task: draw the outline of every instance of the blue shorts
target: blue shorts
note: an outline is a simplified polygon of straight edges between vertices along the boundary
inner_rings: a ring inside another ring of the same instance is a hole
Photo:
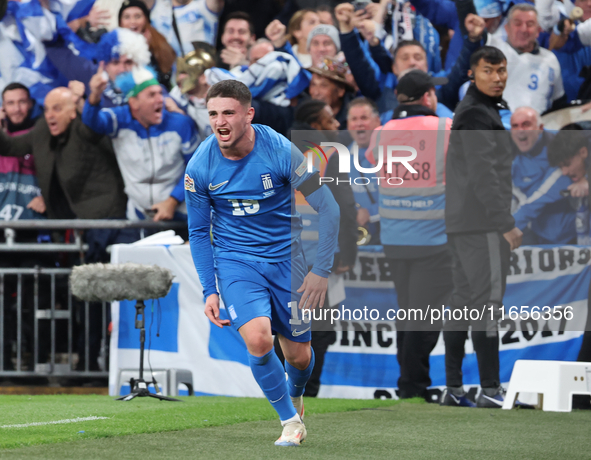
[[[232,323],[237,330],[247,322],[257,317],[270,317],[272,330],[295,342],[307,342],[311,340],[311,318],[302,319],[302,311],[296,308],[302,294],[295,292],[302,284],[307,272],[304,256],[300,254],[292,259],[275,263],[245,260],[218,258],[216,262],[216,273],[221,295],[228,315]]]

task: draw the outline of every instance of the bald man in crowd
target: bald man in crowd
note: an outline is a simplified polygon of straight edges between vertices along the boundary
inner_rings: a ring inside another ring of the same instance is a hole
[[[511,119],[511,136],[516,147],[516,155],[512,165],[513,193],[513,214],[518,228],[524,233],[523,244],[576,244],[575,210],[568,195],[578,197],[588,194],[587,180],[580,184],[574,184],[568,176],[563,176],[558,168],[551,167],[548,161],[547,148],[554,135],[544,129],[539,113],[533,107],[519,107],[513,113]]]
[[[0,132],[0,154],[7,156],[22,156],[33,154],[37,170],[38,183],[45,202],[48,219],[125,219],[127,199],[121,175],[110,140],[107,136],[97,134],[83,124],[76,110],[78,99],[70,89],[61,87],[48,92],[44,102],[44,116],[39,119],[32,130],[21,136],[10,137]],[[105,248],[110,244],[129,243],[140,238],[136,229],[91,229],[84,232],[84,239],[89,247],[85,257],[86,262],[107,262],[109,258]],[[97,359],[100,351],[101,329],[101,308],[89,308],[89,328],[88,363],[86,361],[84,332],[78,334],[77,349],[79,356],[77,370],[100,370]],[[76,302],[77,316],[80,321],[78,326],[86,324],[84,303]]]
[[[45,116],[39,119],[32,130],[21,136],[10,137],[0,132],[0,154],[6,156],[24,156],[31,153],[35,159],[39,186],[46,204],[48,219],[72,219],[76,218],[89,219],[124,218],[127,199],[123,190],[123,183],[110,140],[107,136],[96,134],[82,123],[76,112],[77,98],[69,88],[61,87],[48,92],[44,102]]]

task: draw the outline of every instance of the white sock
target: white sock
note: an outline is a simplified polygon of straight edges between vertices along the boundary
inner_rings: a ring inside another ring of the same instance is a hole
[[[295,422],[302,423],[300,416],[296,413],[294,416],[286,420],[282,421],[281,420],[281,425],[284,426],[285,426],[289,423],[293,423]]]

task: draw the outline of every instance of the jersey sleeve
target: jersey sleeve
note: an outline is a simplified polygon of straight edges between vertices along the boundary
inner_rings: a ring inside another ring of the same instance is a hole
[[[207,191],[203,185],[203,181],[196,172],[197,168],[193,168],[194,162],[188,165],[184,179],[184,184],[187,208],[189,236],[190,245],[193,261],[203,288],[203,293],[205,298],[212,294],[217,294],[214,266],[213,252],[211,244],[210,234],[211,218],[211,209],[209,196]]]
[[[306,200],[319,215],[319,235],[316,258],[311,271],[317,275],[324,277],[328,277],[334,260],[334,255],[337,249],[339,231],[340,213],[339,206],[329,189],[323,185],[306,197]]]
[[[546,206],[564,199],[560,192],[566,189],[572,184],[572,180],[568,177],[563,175],[559,169],[549,169],[539,187],[528,197],[524,201],[520,203],[520,206],[514,214],[515,221],[515,225],[522,230],[526,228],[529,222],[534,220],[544,213]]]
[[[92,105],[87,101],[84,106],[82,116],[82,120],[84,124],[97,133],[107,135],[111,137],[116,137],[119,129],[119,120],[117,108],[107,108],[101,109],[100,105]]]
[[[307,159],[297,147],[293,143],[289,143],[289,147],[291,151],[290,161],[282,165],[285,176],[288,177],[293,188],[299,190],[302,185],[309,179],[316,174],[319,174],[318,170],[312,165],[309,169]],[[283,157],[287,158],[287,154]]]
[[[179,114],[178,120],[177,131],[181,138],[181,151],[185,164],[188,164],[194,153],[200,141],[197,129],[193,121],[189,117]],[[185,200],[185,184],[186,178],[181,177],[179,181],[171,193],[171,197],[175,198],[179,203]]]

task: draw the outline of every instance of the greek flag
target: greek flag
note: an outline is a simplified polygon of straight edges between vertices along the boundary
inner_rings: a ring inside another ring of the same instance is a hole
[[[32,97],[41,105],[48,91],[58,86],[67,85],[67,81],[56,69],[47,58],[43,41],[52,39],[56,26],[56,17],[50,12],[42,8],[38,0],[19,2],[9,2],[6,14],[0,23],[0,49],[2,49],[2,59],[0,59],[0,87],[2,88],[8,84],[17,81],[25,85],[30,89]]]
[[[253,98],[259,99],[270,102],[276,105],[285,107],[289,106],[291,98],[295,97],[308,87],[311,77],[309,72],[303,69],[295,57],[283,52],[271,52],[266,55],[250,66],[244,66],[239,70],[229,71],[219,68],[208,69],[205,73],[208,82],[211,86],[219,81],[232,79],[240,81],[249,87]]]

